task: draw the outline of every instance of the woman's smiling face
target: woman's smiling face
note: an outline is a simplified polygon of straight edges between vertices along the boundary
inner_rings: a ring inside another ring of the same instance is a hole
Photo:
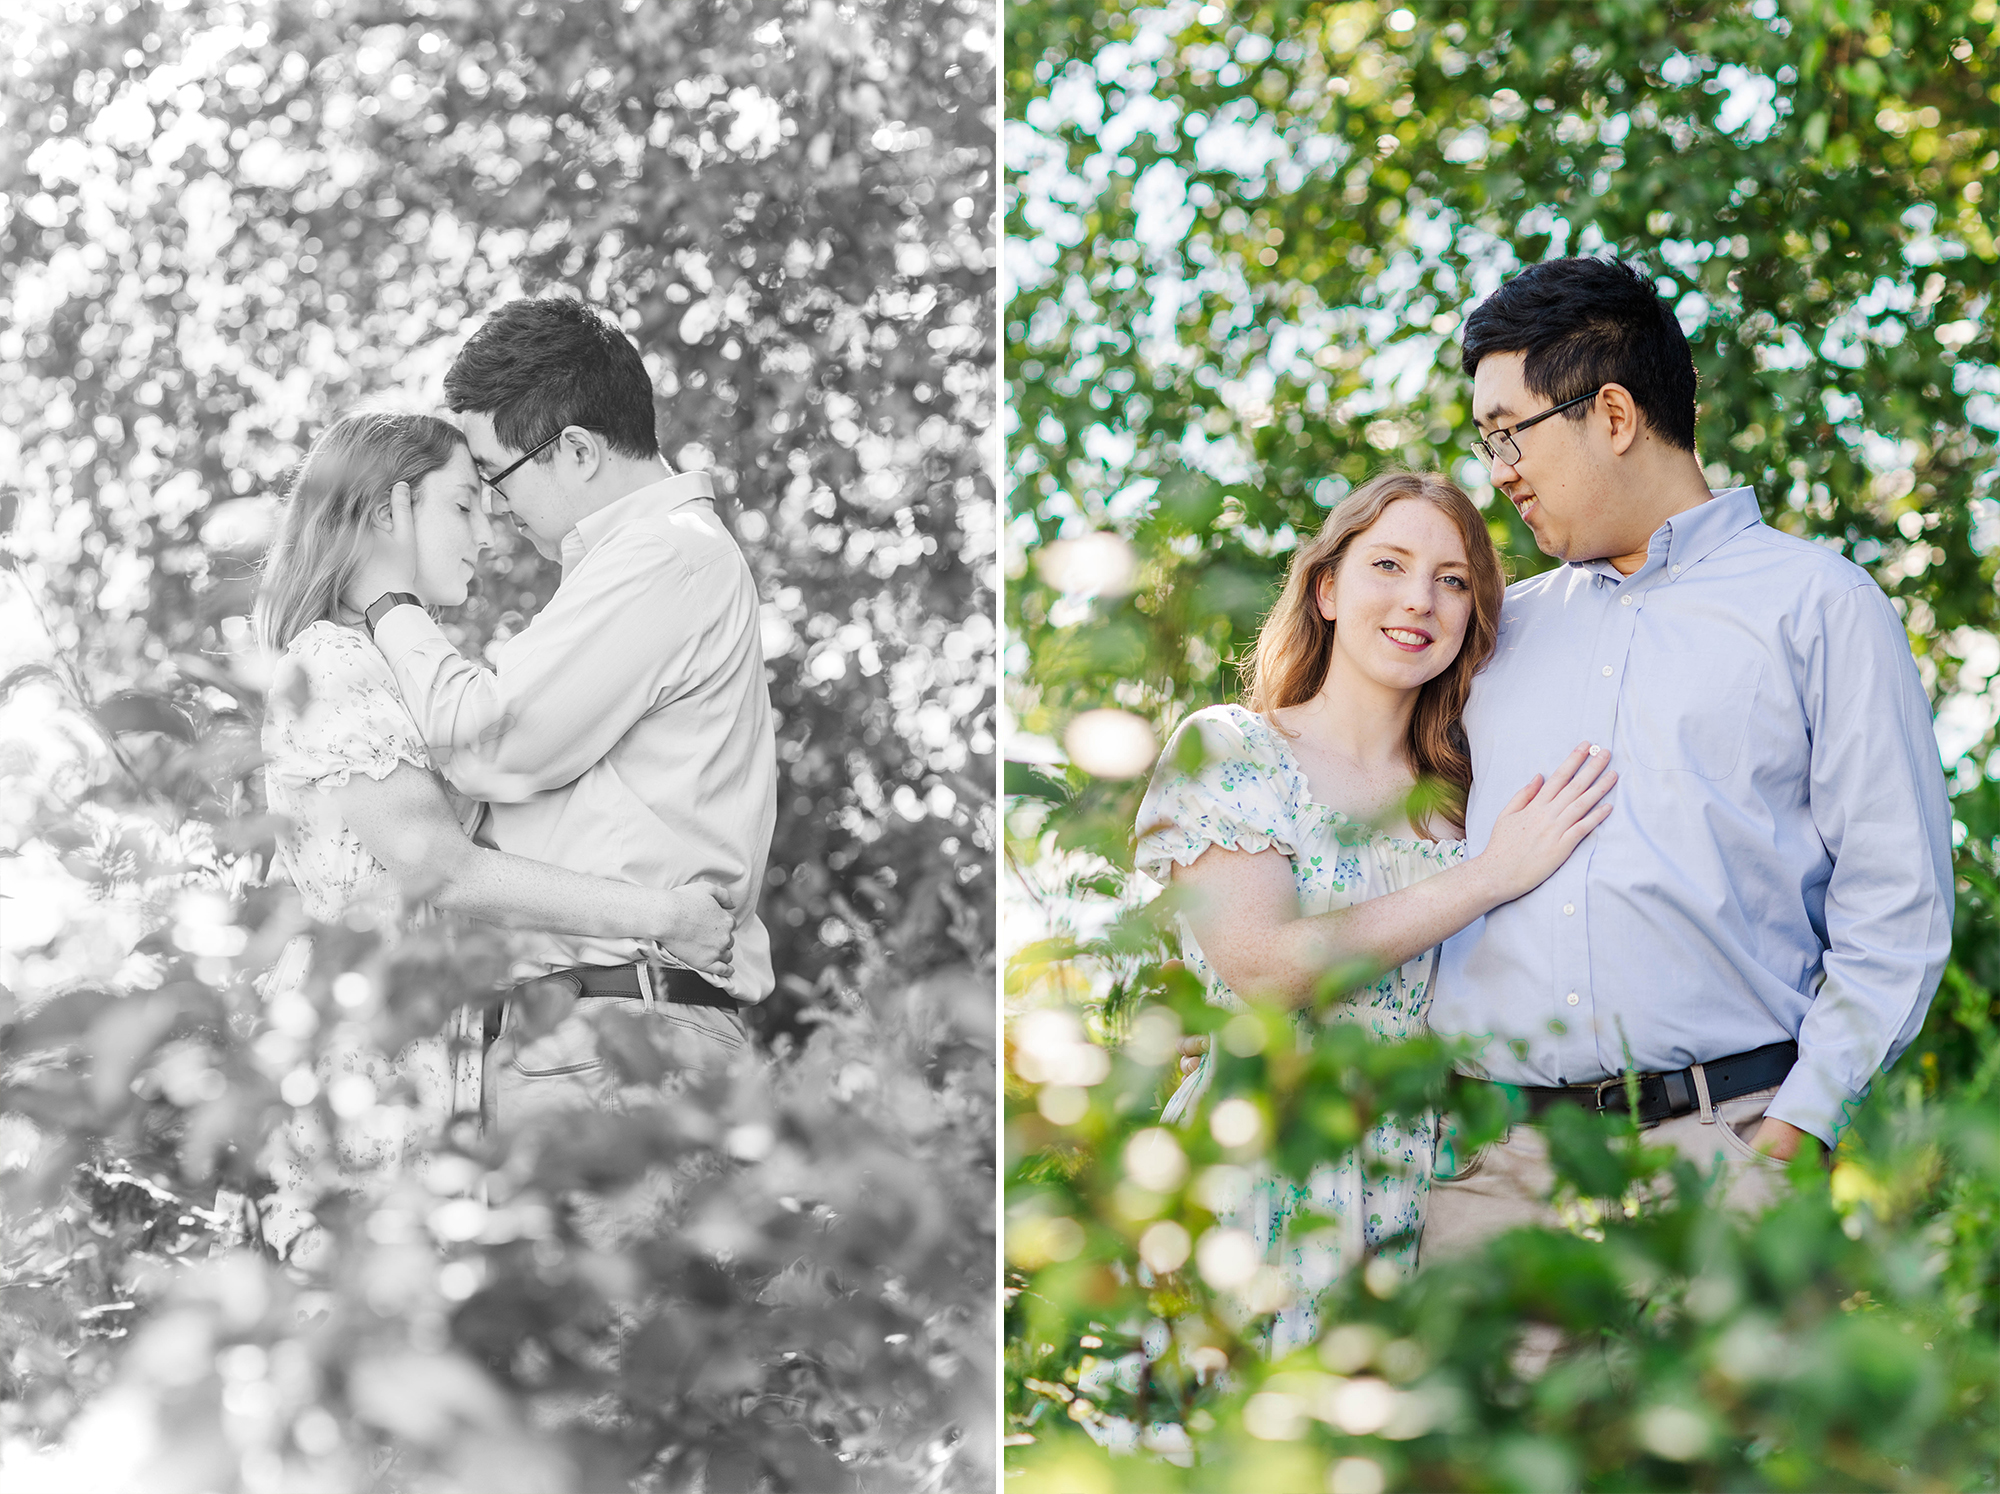
[[[1322,581],[1317,599],[1322,616],[1335,622],[1333,670],[1352,668],[1381,687],[1412,691],[1449,668],[1463,645],[1473,610],[1471,571],[1462,537],[1449,517],[1430,502],[1407,497],[1390,503],[1371,526],[1351,540],[1334,574]]]
[[[478,553],[492,545],[492,530],[484,509],[481,483],[467,448],[460,444],[446,464],[422,478],[411,497],[417,565],[414,591],[427,606],[456,606],[465,602],[471,580],[476,574]]]

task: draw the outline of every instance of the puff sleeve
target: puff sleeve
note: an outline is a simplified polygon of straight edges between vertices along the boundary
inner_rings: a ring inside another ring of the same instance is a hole
[[[1265,722],[1242,707],[1218,706],[1194,712],[1176,730],[1157,764],[1135,824],[1135,867],[1161,884],[1169,882],[1173,866],[1189,865],[1210,845],[1250,853],[1276,848],[1288,856],[1296,855],[1295,823],[1304,787],[1297,771],[1281,756]]]
[[[357,770],[378,782],[403,763],[428,770],[433,766],[413,720],[395,688],[387,663],[372,642],[353,630],[322,621],[305,628],[288,646],[272,691],[266,743],[268,773],[298,789],[343,787]]]

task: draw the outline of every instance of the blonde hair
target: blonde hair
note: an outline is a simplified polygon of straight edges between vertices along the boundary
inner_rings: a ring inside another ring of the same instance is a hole
[[[1506,579],[1483,517],[1460,487],[1438,474],[1390,472],[1366,481],[1333,509],[1317,534],[1294,553],[1281,597],[1262,623],[1255,645],[1240,665],[1247,705],[1261,715],[1310,700],[1322,687],[1329,667],[1336,624],[1320,615],[1317,600],[1323,579],[1334,576],[1353,541],[1372,526],[1392,502],[1408,498],[1429,502],[1455,524],[1466,547],[1473,608],[1461,650],[1448,668],[1421,686],[1409,728],[1408,757],[1421,789],[1428,788],[1435,797],[1412,807],[1418,833],[1429,834],[1432,813],[1439,813],[1462,834],[1467,794],[1472,781],[1471,760],[1460,721],[1474,677],[1493,652]]]
[[[256,608],[257,632],[265,648],[279,653],[312,622],[335,618],[340,595],[359,561],[372,507],[402,481],[414,485],[448,463],[466,439],[452,423],[431,415],[383,412],[345,414],[316,438],[292,482],[277,538],[265,560]]]

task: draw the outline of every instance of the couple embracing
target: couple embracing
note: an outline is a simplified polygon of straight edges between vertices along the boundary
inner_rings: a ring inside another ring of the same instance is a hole
[[[1950,816],[1927,703],[1899,616],[1868,574],[1837,554],[1764,525],[1749,488],[1711,493],[1694,452],[1696,370],[1676,318],[1641,274],[1618,263],[1570,258],[1535,266],[1504,285],[1466,318],[1463,353],[1482,459],[1557,568],[1507,588],[1484,519],[1459,488],[1439,475],[1387,474],[1358,487],[1299,550],[1246,671],[1247,703],[1198,710],[1178,730],[1202,734],[1204,766],[1185,772],[1177,740],[1164,752],[1138,818],[1138,867],[1193,892],[1180,924],[1185,957],[1215,1003],[1307,1003],[1326,969],[1358,961],[1388,973],[1320,1015],[1397,1039],[1427,1026],[1477,1046],[1477,1076],[1513,1090],[1526,1118],[1476,1156],[1457,1156],[1433,1128],[1385,1126],[1305,1179],[1265,1176],[1240,1216],[1293,1291],[1272,1335],[1275,1352],[1315,1336],[1314,1293],[1369,1254],[1435,1261],[1518,1225],[1555,1222],[1540,1117],[1555,1105],[1624,1109],[1626,1069],[1638,1070],[1638,1119],[1652,1140],[1722,1173],[1726,1199],[1748,1210],[1770,1200],[1805,1136],[1830,1148],[1876,1072],[1899,1056],[1921,1026],[1950,950]],[[1185,1120],[1208,1082],[1204,1055],[1167,1108]],[[1294,1239],[1288,1221],[1306,1210],[1340,1223]],[[1420,780],[1440,790],[1414,822],[1406,809]]]
[[[594,1024],[609,1007],[646,1012],[683,1071],[724,1062],[746,1042],[741,1012],[773,989],[769,938],[756,913],[775,817],[775,748],[750,569],[716,513],[707,474],[671,472],[659,453],[653,387],[640,354],[617,329],[574,300],[556,297],[507,304],[471,338],[446,375],[446,399],[460,422],[416,414],[351,414],[317,438],[295,478],[257,606],[263,643],[282,657],[265,732],[269,808],[284,819],[277,859],[316,921],[363,917],[392,935],[446,911],[526,930],[517,977],[576,1005],[550,1033],[518,1031],[519,999],[488,1018],[468,1007],[440,1034],[393,1057],[350,1046],[327,1061],[385,1087],[407,1082],[419,1098],[399,1129],[357,1123],[334,1139],[294,1132],[275,1165],[294,1238],[312,1196],[394,1162],[417,1140],[466,1115],[508,1129],[539,1113],[609,1103],[616,1087],[596,1059]],[[548,604],[484,664],[460,655],[430,613],[465,601],[493,514],[508,516],[563,576]],[[310,947],[297,939],[266,984],[273,997],[301,979]]]

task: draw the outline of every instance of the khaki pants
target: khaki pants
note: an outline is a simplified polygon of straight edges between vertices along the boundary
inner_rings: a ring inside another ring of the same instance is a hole
[[[656,1002],[649,1011],[639,998],[580,998],[574,1010],[549,1032],[524,1043],[515,1029],[511,1004],[501,1034],[485,1055],[483,1111],[487,1126],[504,1132],[555,1112],[609,1108],[617,1104],[621,1082],[600,1058],[598,1022],[612,1008],[645,1016],[665,1038],[671,1067],[660,1088],[671,1094],[690,1077],[731,1063],[749,1044],[741,1015],[720,1009]]]
[[[1533,1124],[1517,1124],[1499,1139],[1476,1152],[1454,1176],[1434,1178],[1420,1248],[1422,1262],[1427,1264],[1469,1253],[1494,1236],[1519,1227],[1563,1224],[1548,1198],[1554,1182],[1543,1131]],[[1643,1132],[1647,1145],[1671,1147],[1708,1173],[1720,1163],[1724,1170],[1724,1204],[1752,1214],[1770,1206],[1783,1187],[1786,1165],[1752,1149],[1750,1142],[1778,1088],[1774,1086],[1714,1105],[1714,1123],[1704,1123],[1697,1112],[1667,1120]]]

